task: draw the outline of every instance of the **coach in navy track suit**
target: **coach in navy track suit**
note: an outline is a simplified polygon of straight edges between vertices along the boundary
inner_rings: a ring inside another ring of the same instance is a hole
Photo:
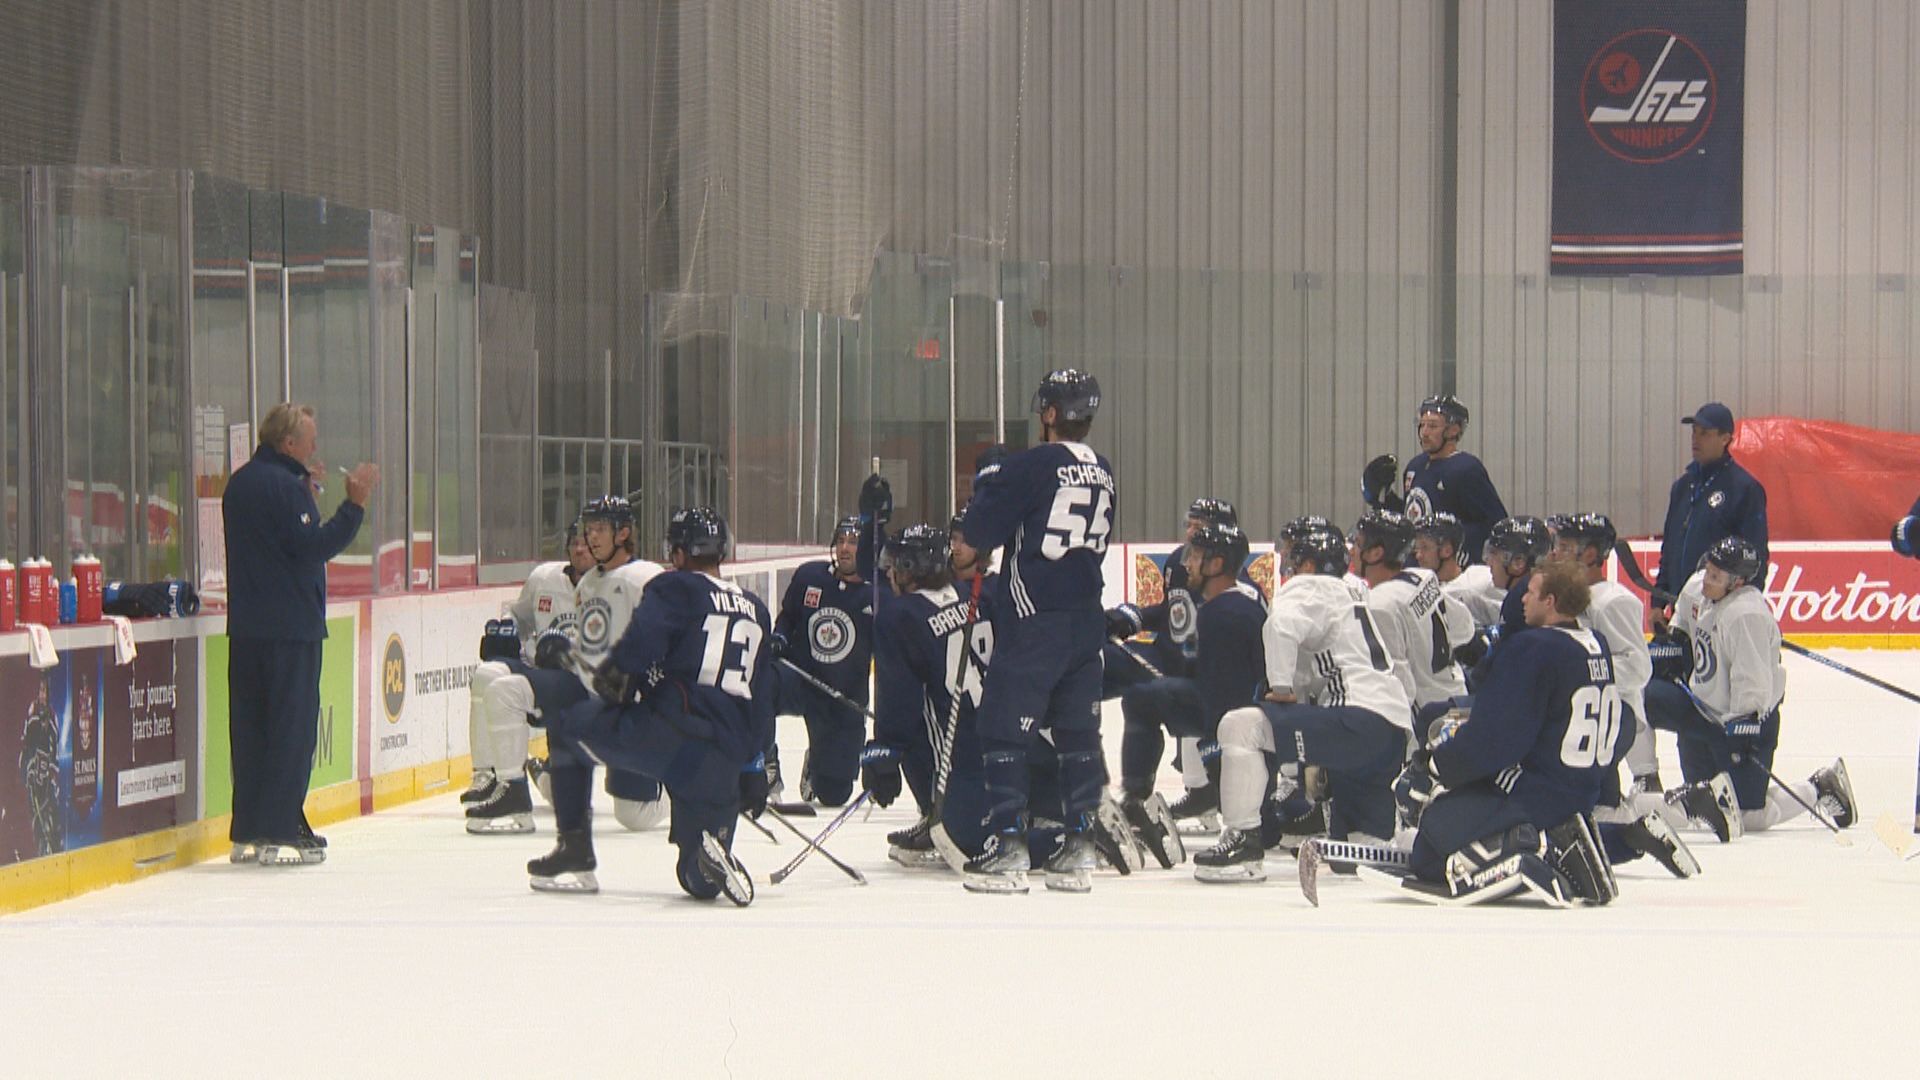
[[[232,861],[294,864],[323,862],[325,844],[309,828],[303,809],[317,737],[322,642],[325,638],[326,563],[349,545],[364,519],[364,504],[380,478],[376,466],[363,463],[346,477],[346,498],[332,517],[323,522],[314,496],[322,467],[308,465],[316,459],[318,432],[312,408],[284,402],[271,408],[261,425],[261,443],[251,459],[231,475],[222,503],[228,569],[229,717],[233,788]]]
[[[1743,536],[1759,551],[1763,586],[1768,557],[1768,533],[1765,487],[1732,457],[1730,446],[1735,434],[1735,420],[1728,406],[1716,402],[1704,405],[1681,422],[1691,426],[1692,461],[1672,486],[1663,534],[1657,587],[1676,596],[1707,554],[1721,540],[1731,535]]]

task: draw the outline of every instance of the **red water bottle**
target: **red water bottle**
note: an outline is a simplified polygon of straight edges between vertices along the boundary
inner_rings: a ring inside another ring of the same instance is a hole
[[[21,595],[18,603],[20,621],[44,625],[48,624],[45,615],[47,587],[50,581],[50,573],[43,577],[41,569],[43,560],[28,558],[22,565],[20,573]]]
[[[0,557],[0,632],[10,631],[16,629],[18,618],[18,598],[15,566],[6,560]]]
[[[83,555],[74,560],[73,569],[77,592],[77,622],[81,624],[99,623],[103,617],[103,574],[101,562],[93,555]]]

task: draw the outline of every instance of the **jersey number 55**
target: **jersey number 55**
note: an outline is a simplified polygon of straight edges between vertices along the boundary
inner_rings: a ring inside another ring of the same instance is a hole
[[[1041,555],[1050,560],[1058,560],[1074,549],[1085,549],[1097,554],[1105,553],[1112,526],[1112,497],[1105,488],[1094,488],[1078,485],[1061,487],[1056,493],[1050,511],[1046,533],[1041,546]]]

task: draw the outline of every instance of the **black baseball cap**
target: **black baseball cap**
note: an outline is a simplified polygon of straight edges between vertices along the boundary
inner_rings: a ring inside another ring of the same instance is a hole
[[[1699,407],[1693,415],[1682,419],[1682,423],[1729,433],[1734,431],[1735,424],[1733,415],[1728,407],[1718,402],[1710,402]]]

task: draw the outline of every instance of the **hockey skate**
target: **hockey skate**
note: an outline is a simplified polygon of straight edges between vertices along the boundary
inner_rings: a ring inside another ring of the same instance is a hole
[[[1219,807],[1217,785],[1209,784],[1203,787],[1190,789],[1178,800],[1169,807],[1172,816],[1182,831],[1190,834],[1218,832],[1220,828]]]
[[[524,775],[539,794],[542,801],[550,807],[552,805],[551,782],[548,772],[547,763],[544,759],[529,757],[524,764]]]
[[[1844,759],[1836,758],[1833,764],[1814,773],[1810,778],[1817,792],[1816,805],[1838,829],[1847,829],[1856,820],[1857,806]]]
[[[1596,906],[1603,906],[1617,897],[1618,887],[1610,865],[1595,836],[1592,825],[1585,814],[1576,814],[1548,831],[1550,864],[1569,885],[1569,897]]]
[[[810,749],[803,753],[803,763],[798,788],[798,793],[802,802],[811,802],[815,799],[810,772],[810,763],[811,753]]]
[[[309,836],[291,840],[263,840],[258,843],[256,859],[259,865],[283,867],[310,865],[317,865],[326,862],[327,853],[325,844],[318,837]]]
[[[1170,868],[1185,862],[1187,855],[1177,822],[1163,797],[1157,793],[1145,799],[1126,798],[1120,805],[1127,824],[1147,851],[1151,852],[1162,868]]]
[[[1091,829],[1078,829],[1064,833],[1060,847],[1043,863],[1046,887],[1053,891],[1082,894],[1090,892],[1092,887],[1091,875],[1098,858]]]
[[[1693,783],[1666,793],[1665,798],[1669,804],[1678,808],[1690,819],[1712,830],[1719,842],[1728,843],[1741,837],[1744,831],[1740,808],[1729,775],[1720,772],[1707,781]]]
[[[1226,884],[1263,882],[1267,879],[1264,864],[1265,851],[1257,831],[1241,831],[1230,827],[1223,830],[1215,845],[1194,855],[1195,879],[1202,882]]]
[[[1103,791],[1089,834],[1094,845],[1103,861],[1124,876],[1143,868],[1146,855],[1146,847],[1129,826],[1128,819],[1120,804],[1110,793]]]
[[[785,790],[781,771],[778,747],[774,745],[767,748],[764,760],[768,786],[768,801],[770,805],[782,801]]]
[[[717,887],[728,900],[740,907],[748,906],[754,900],[754,884],[747,870],[711,832],[703,832],[697,857],[701,874],[708,882]]]
[[[593,871],[598,867],[588,829],[563,830],[558,834],[555,848],[547,855],[527,862],[531,888],[537,891],[568,893],[598,893],[598,883]]]
[[[460,797],[459,801],[465,805],[469,805],[484,802],[490,797],[493,790],[499,783],[496,775],[492,769],[474,769],[470,785]]]
[[[945,860],[936,847],[932,833],[934,822],[930,816],[923,817],[907,828],[889,833],[887,837],[889,847],[888,856],[891,861],[909,869],[930,869],[945,866]]]
[[[1027,875],[1031,865],[1025,830],[1008,830],[988,835],[981,854],[966,861],[963,866],[963,887],[970,892],[990,894],[1026,894],[1029,890]]]
[[[229,860],[231,864],[240,865],[257,864],[259,852],[257,843],[249,841],[236,842],[231,845]]]
[[[496,783],[490,798],[469,808],[466,812],[466,830],[471,834],[527,834],[535,831],[532,813],[531,797],[527,780],[523,777]]]
[[[1685,879],[1700,873],[1700,865],[1690,850],[1667,822],[1658,813],[1651,813],[1622,827],[1621,839],[1630,847],[1641,854],[1653,857],[1675,877]]]

